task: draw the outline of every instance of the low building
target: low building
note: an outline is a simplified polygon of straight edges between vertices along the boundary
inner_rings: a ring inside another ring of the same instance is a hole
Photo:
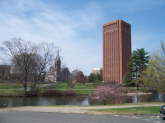
[[[81,83],[84,83],[86,81],[86,77],[84,75],[82,71],[78,70],[74,70],[73,72],[72,70],[72,83],[79,83],[77,82]]]
[[[63,67],[61,70],[60,80],[64,82],[67,82],[71,80],[71,74],[68,68],[67,67]]]
[[[9,65],[0,65],[0,80],[9,80],[10,78],[10,72],[11,66]]]
[[[101,76],[102,72],[102,69],[100,68],[93,68],[92,73],[95,74],[100,74]]]

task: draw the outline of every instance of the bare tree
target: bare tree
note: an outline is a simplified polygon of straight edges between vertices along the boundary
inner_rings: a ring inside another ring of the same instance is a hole
[[[7,54],[11,56],[12,62],[13,64],[18,70],[21,74],[23,79],[23,84],[25,93],[26,95],[27,89],[27,85],[28,77],[30,74],[32,67],[32,60],[33,60],[32,56],[34,56],[31,54],[35,54],[37,48],[33,47],[30,42],[26,41],[21,40],[23,39],[18,39],[14,38],[14,39],[7,41],[4,42],[4,48]]]
[[[41,81],[39,80],[41,79],[44,74],[45,76],[45,74],[49,68],[52,64],[57,54],[58,49],[59,50],[53,43],[49,43],[41,42],[43,43],[39,44],[39,49],[37,53],[38,55],[37,61],[38,65],[37,71],[38,69],[37,73],[38,71],[38,76],[37,81]]]
[[[27,82],[30,81],[31,81],[31,87],[35,88],[37,83],[38,82],[44,79],[44,76],[50,64],[51,64],[55,57],[57,53],[57,47],[54,46],[53,43],[41,43],[37,45],[32,44],[30,41],[25,41],[21,39],[20,39],[15,38],[8,41],[4,41],[3,50],[11,57],[12,63],[17,70],[22,76],[23,83],[25,94],[27,94]]]

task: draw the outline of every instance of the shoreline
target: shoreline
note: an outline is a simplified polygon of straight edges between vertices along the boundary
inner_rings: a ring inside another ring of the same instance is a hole
[[[0,112],[9,112],[13,111],[20,112],[45,112],[49,113],[54,112],[67,113],[71,113],[88,114],[94,114],[103,115],[107,114],[111,115],[109,114],[119,115],[118,113],[109,112],[103,111],[98,111],[101,110],[110,109],[114,109],[131,108],[135,108],[136,106],[136,108],[140,107],[138,108],[145,107],[153,107],[165,105],[165,103],[159,103],[153,102],[155,103],[149,103],[133,104],[128,104],[112,105],[106,105],[90,106],[72,106],[68,105],[62,106],[58,105],[60,106],[26,106],[16,107],[12,107],[0,108]],[[132,115],[135,115],[133,112]],[[130,113],[127,114],[131,115]],[[119,114],[121,115],[123,114]]]
[[[0,97],[44,97],[59,96],[87,96],[90,94],[80,94],[76,93],[72,95],[68,94],[67,95],[67,90],[66,93],[62,92],[60,92],[56,91],[59,92],[52,95],[49,95],[45,94],[47,95],[41,94],[40,94],[33,96],[32,95],[26,96],[24,94],[20,95],[22,94],[18,95],[20,94],[16,95],[0,95]],[[130,93],[123,94],[123,95],[128,96],[137,96],[135,95],[141,96],[146,95],[150,95],[153,93],[147,92],[137,92],[139,93],[134,92],[130,92]]]

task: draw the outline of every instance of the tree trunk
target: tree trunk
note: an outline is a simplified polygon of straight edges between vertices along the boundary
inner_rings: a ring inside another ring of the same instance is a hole
[[[24,93],[26,97],[28,91],[27,90],[27,82],[28,78],[26,74],[24,77],[24,84],[23,82],[24,89]]]

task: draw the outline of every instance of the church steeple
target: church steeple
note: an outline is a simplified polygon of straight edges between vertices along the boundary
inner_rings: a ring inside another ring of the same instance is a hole
[[[57,55],[55,59],[55,67],[54,65],[55,69],[56,77],[56,81],[60,81],[60,77],[61,69],[61,59],[59,53],[59,49],[57,52]]]
[[[60,66],[61,68],[61,61],[59,53],[59,51],[58,49],[57,55],[55,59],[55,68]]]

